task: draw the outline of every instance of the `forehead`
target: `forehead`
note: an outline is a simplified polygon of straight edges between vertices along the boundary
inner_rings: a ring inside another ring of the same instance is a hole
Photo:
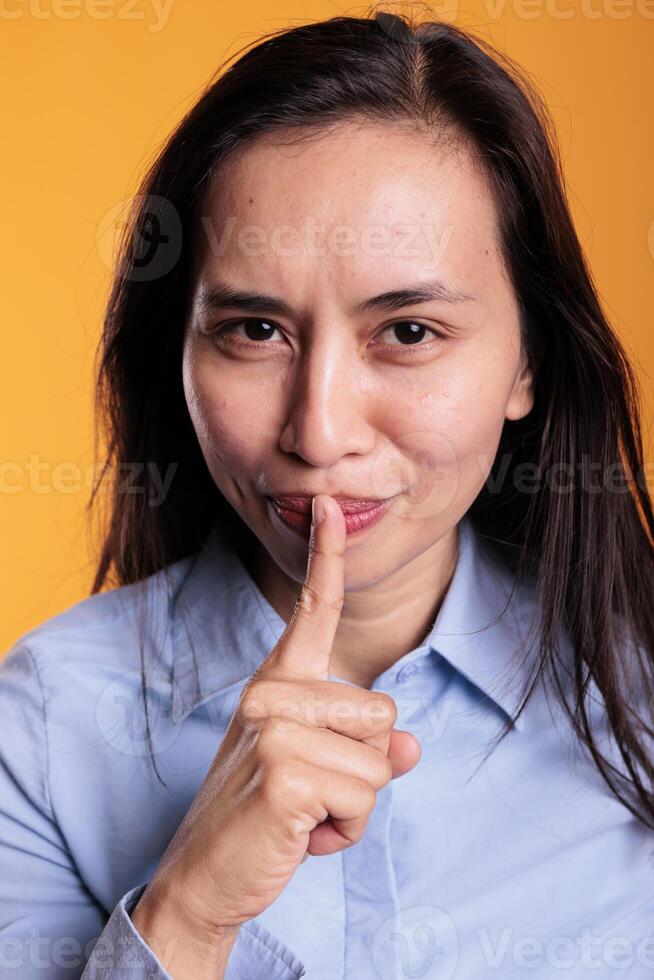
[[[212,179],[201,206],[196,272],[202,282],[219,269],[222,278],[256,278],[258,284],[297,292],[300,281],[315,287],[326,279],[356,293],[409,277],[438,273],[453,287],[491,288],[502,267],[497,241],[497,216],[490,188],[472,152],[463,143],[445,142],[405,126],[344,123],[296,142],[270,134],[261,138],[222,166]]]

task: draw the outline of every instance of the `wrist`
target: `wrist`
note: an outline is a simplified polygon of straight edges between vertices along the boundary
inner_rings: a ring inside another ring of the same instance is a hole
[[[177,980],[202,980],[203,976],[216,980],[224,975],[229,957],[238,933],[239,925],[224,926],[217,925],[209,930],[199,924],[190,916],[184,902],[170,895],[163,895],[160,889],[149,884],[130,914],[133,925],[165,969]]]

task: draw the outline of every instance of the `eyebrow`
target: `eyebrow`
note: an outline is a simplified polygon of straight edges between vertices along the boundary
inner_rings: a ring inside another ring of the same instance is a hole
[[[425,282],[388,291],[361,301],[353,307],[353,313],[360,314],[377,310],[393,311],[407,306],[433,301],[456,303],[475,301],[477,297],[449,287],[441,279],[431,279]],[[258,292],[242,291],[225,283],[217,281],[210,285],[203,287],[196,302],[196,308],[201,313],[228,307],[233,307],[251,313],[274,313],[287,316],[293,316],[295,312],[292,307],[279,297]]]

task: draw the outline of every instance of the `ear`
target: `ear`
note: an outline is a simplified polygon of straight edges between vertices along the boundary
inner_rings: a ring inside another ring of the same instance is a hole
[[[534,391],[534,373],[528,359],[524,354],[520,371],[517,376],[507,404],[505,416],[510,420],[518,420],[527,415],[533,407],[535,398]]]

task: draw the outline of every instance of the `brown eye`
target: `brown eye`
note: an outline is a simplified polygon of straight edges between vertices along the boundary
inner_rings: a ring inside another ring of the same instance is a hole
[[[397,340],[395,343],[391,342],[390,346],[410,347],[411,346],[427,346],[422,343],[426,335],[429,341],[443,336],[434,329],[414,321],[399,321],[386,327],[382,333],[394,333]]]
[[[253,343],[266,343],[278,328],[272,323],[263,319],[249,318],[234,321],[223,326],[214,332],[214,336],[222,337],[226,335],[237,336],[239,340],[249,341]],[[236,334],[237,329],[243,327],[244,334]]]

